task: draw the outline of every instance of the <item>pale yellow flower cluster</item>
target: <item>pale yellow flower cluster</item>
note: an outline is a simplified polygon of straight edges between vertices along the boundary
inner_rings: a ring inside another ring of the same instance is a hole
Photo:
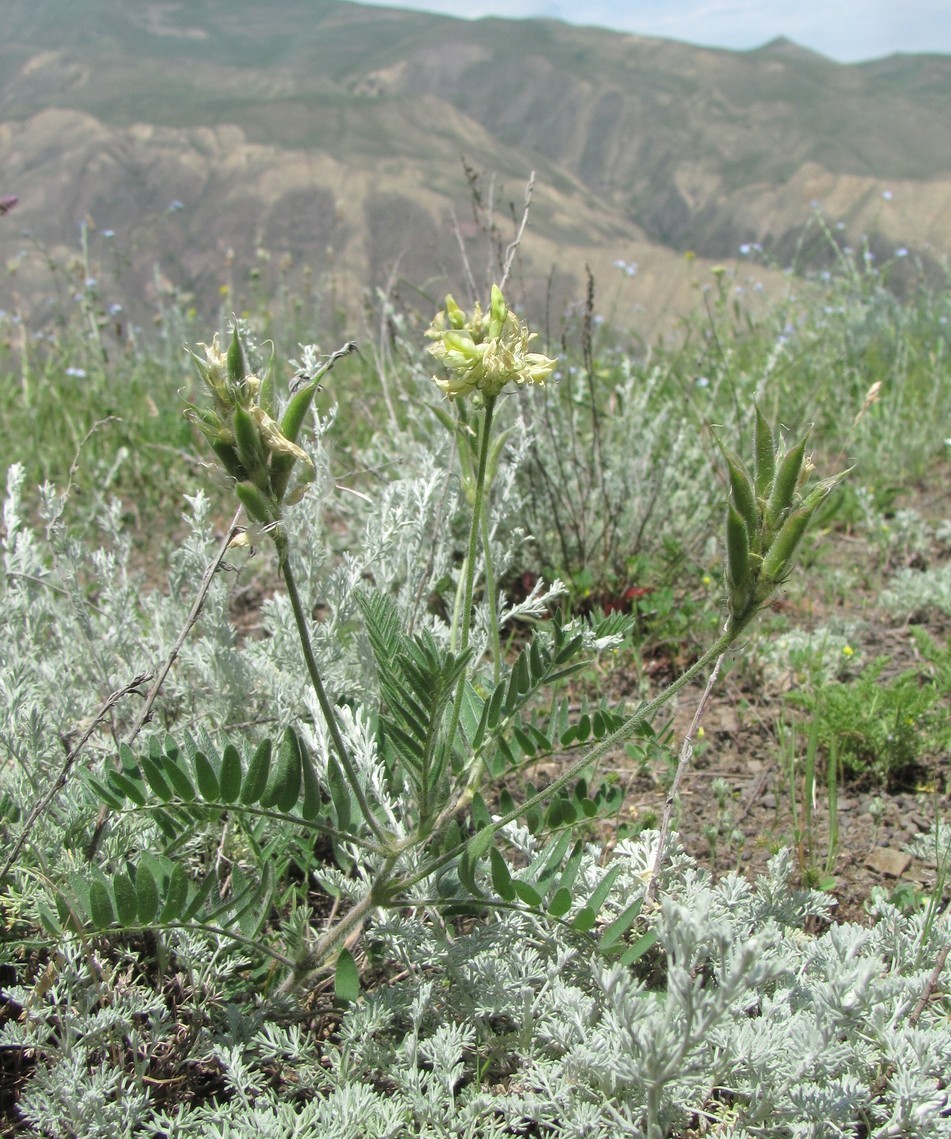
[[[451,296],[447,296],[445,309],[438,313],[426,335],[432,340],[429,351],[445,368],[446,375],[434,377],[435,382],[450,399],[479,394],[483,400],[495,398],[508,383],[544,385],[556,366],[556,360],[528,349],[536,334],[529,332],[527,325],[510,311],[498,286],[493,286],[489,313],[484,315],[478,303],[468,318]]]

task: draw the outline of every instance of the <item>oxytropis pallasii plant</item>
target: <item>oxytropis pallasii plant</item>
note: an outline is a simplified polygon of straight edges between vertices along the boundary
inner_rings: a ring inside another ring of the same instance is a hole
[[[938,921],[925,928],[885,906],[875,931],[838,928],[822,942],[803,935],[805,920],[828,915],[828,899],[791,888],[789,856],[778,856],[758,884],[732,875],[717,883],[685,857],[666,825],[603,853],[591,824],[617,811],[617,787],[597,781],[598,761],[651,730],[657,712],[691,681],[715,678],[718,663],[789,574],[808,523],[836,479],[810,484],[805,438],[788,448],[756,407],[752,466],[724,445],[728,474],[723,631],[676,680],[635,710],[576,701],[565,682],[626,631],[625,614],[579,618],[558,612],[559,583],[534,591],[519,637],[501,636],[508,616],[497,586],[489,508],[509,434],[495,426],[499,403],[517,388],[544,388],[556,362],[532,349],[532,333],[495,287],[487,308],[465,312],[450,297],[428,331],[440,420],[452,438],[465,517],[463,550],[444,576],[445,615],[418,622],[395,583],[352,574],[354,620],[340,623],[338,650],[360,662],[370,681],[350,692],[334,681],[302,586],[291,511],[320,485],[304,428],[322,378],[350,347],[296,373],[284,395],[270,366],[255,367],[237,329],[226,351],[215,340],[194,358],[210,399],[186,410],[208,440],[249,524],[237,542],[275,551],[309,688],[277,737],[248,729],[225,736],[200,721],[118,750],[113,766],[83,776],[83,789],[100,807],[88,865],[61,876],[23,869],[36,919],[56,946],[52,986],[69,993],[51,1009],[25,989],[11,997],[23,1012],[3,1026],[2,1042],[40,1056],[19,1111],[39,1135],[145,1136],[644,1136],[714,1133],[738,1136],[948,1134],[935,1072],[951,1060],[951,1044],[919,999],[946,928]],[[217,1078],[212,1094],[174,1102],[156,1092],[203,1066]],[[123,978],[108,1008],[98,997],[103,973]],[[541,759],[558,765],[545,787],[527,781]],[[22,872],[7,860],[4,888]],[[296,647],[280,638],[282,665]],[[81,983],[91,958],[96,983]]]

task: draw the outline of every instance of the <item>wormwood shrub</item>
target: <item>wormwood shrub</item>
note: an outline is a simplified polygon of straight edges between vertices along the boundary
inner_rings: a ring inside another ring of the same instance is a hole
[[[191,408],[249,517],[239,542],[273,550],[286,590],[267,610],[271,639],[233,654],[226,638],[204,642],[220,660],[186,663],[205,682],[199,700],[183,685],[166,727],[138,742],[110,692],[101,713],[120,742],[109,760],[75,779],[81,738],[59,762],[42,723],[43,662],[20,661],[15,698],[4,714],[5,742],[32,722],[40,761],[21,745],[3,816],[13,847],[2,870],[8,953],[27,982],[11,989],[2,1040],[34,1066],[19,1095],[21,1119],[46,1134],[513,1134],[532,1126],[557,1134],[665,1134],[709,1118],[758,1135],[861,1122],[897,1134],[913,1119],[941,1126],[936,1077],[947,1057],[927,1002],[909,1018],[907,1004],[928,994],[927,970],[947,935],[946,922],[903,927],[884,943],[847,930],[828,943],[795,934],[807,916],[827,912],[827,902],[789,889],[783,860],[755,887],[732,877],[715,886],[683,858],[663,826],[605,859],[579,838],[578,823],[617,806],[591,776],[601,756],[649,729],[651,717],[686,683],[714,666],[789,573],[801,536],[832,481],[809,488],[804,438],[787,446],[756,410],[752,465],[724,446],[728,478],[724,631],[683,676],[631,715],[605,707],[573,708],[557,687],[600,645],[615,643],[627,618],[563,623],[546,613],[557,588],[540,586],[522,612],[536,624],[514,653],[503,653],[491,508],[507,441],[493,429],[499,400],[508,385],[538,386],[554,363],[530,349],[529,333],[494,289],[489,310],[465,313],[449,299],[429,336],[449,402],[442,415],[459,458],[461,498],[470,513],[461,564],[436,545],[432,562],[450,581],[447,617],[418,610],[420,583],[410,577],[369,585],[361,552],[319,569],[320,552],[296,549],[294,514],[326,480],[320,454],[301,447],[302,428],[323,373],[303,366],[282,400],[273,373],[252,371],[240,335],[223,352],[214,341],[196,361],[211,401]],[[6,533],[7,589],[28,616],[30,595],[44,598],[30,636],[65,653],[66,635],[53,627],[64,600],[50,585],[34,539],[11,507]],[[413,481],[415,500],[367,534],[395,548],[439,499],[437,471]],[[138,613],[144,632],[164,627],[159,614],[129,593],[96,598],[103,624]],[[564,769],[543,791],[514,794],[533,762],[566,753]],[[339,1005],[324,1043],[300,1023],[300,1004],[328,1013],[327,984]],[[323,572],[332,614],[316,627],[301,594]],[[203,1103],[163,1102],[164,1086],[200,1086],[199,1072],[211,1081]],[[100,685],[135,647],[116,640],[99,653]],[[27,804],[50,780],[73,793]],[[228,701],[210,689],[231,668]],[[263,711],[263,733],[246,725]]]

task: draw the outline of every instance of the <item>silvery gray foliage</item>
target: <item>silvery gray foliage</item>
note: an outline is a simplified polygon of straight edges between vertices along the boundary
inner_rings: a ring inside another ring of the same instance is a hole
[[[947,615],[951,614],[951,563],[921,569],[901,568],[890,580],[889,584],[880,597],[880,606],[900,621],[919,619],[924,614],[934,611]]]
[[[543,561],[576,572],[589,565],[624,574],[633,555],[661,556],[671,539],[694,544],[696,554],[714,528],[710,523],[720,504],[719,490],[709,474],[712,459],[701,425],[710,418],[736,425],[733,401],[718,403],[719,376],[707,377],[690,397],[699,405],[691,409],[680,392],[672,399],[670,377],[664,368],[637,369],[628,358],[617,361],[620,378],[599,414],[597,438],[592,435],[591,397],[584,376],[571,372],[550,385],[553,390],[545,401],[525,401],[521,406],[525,435],[530,444],[530,462],[522,465],[522,519]],[[591,497],[598,497],[598,511],[590,510]],[[552,524],[560,517],[561,532]]]
[[[908,917],[882,903],[871,928],[842,924],[819,936],[804,931],[806,919],[833,917],[829,897],[790,887],[790,857],[778,855],[754,883],[732,874],[717,881],[676,850],[662,871],[660,907],[642,917],[659,934],[659,945],[631,968],[614,967],[596,950],[596,935],[645,892],[651,874],[656,834],[617,844],[609,858],[591,844],[578,871],[578,894],[587,898],[611,867],[619,868],[591,937],[540,916],[503,908],[456,925],[425,904],[433,883],[420,883],[418,907],[373,914],[364,938],[371,958],[396,964],[390,984],[371,987],[350,1007],[330,1041],[316,1038],[275,1003],[227,1007],[221,997],[224,979],[244,962],[232,944],[201,933],[168,932],[166,958],[185,980],[191,1006],[171,1011],[120,957],[104,966],[88,943],[62,936],[50,961],[49,988],[8,990],[25,1014],[0,1025],[0,1048],[34,1051],[40,1061],[20,1105],[27,1134],[83,1137],[226,1136],[230,1139],[524,1135],[596,1137],[681,1135],[705,1125],[732,1136],[949,1136],[947,1001],[927,1002],[913,1019],[939,953],[951,940],[948,915],[930,911]],[[21,473],[12,470],[4,513],[2,621],[18,635],[5,637],[0,678],[0,740],[8,756],[2,790],[22,807],[45,790],[62,757],[61,743],[92,710],[83,694],[103,694],[164,657],[181,627],[209,555],[209,502],[201,493],[189,500],[188,531],[175,556],[170,590],[148,590],[132,571],[115,508],[103,509],[103,548],[91,553],[74,542],[62,522],[62,498],[46,490],[40,531],[25,522]],[[314,638],[336,692],[363,694],[374,683],[361,639],[337,637],[354,616],[352,589],[369,574],[394,583],[398,606],[437,636],[445,635],[445,616],[421,604],[418,560],[422,551],[452,579],[460,489],[422,449],[372,507],[348,513],[346,531],[360,536],[347,551],[333,551],[318,501],[297,509],[302,582],[329,615]],[[268,638],[239,647],[226,617],[230,575],[220,575],[202,619],[168,683],[157,715],[172,725],[216,729],[257,716],[288,720],[308,708],[314,723],[307,741],[319,765],[328,754],[280,600],[265,611]],[[180,1022],[192,1026],[189,1061],[217,1070],[228,1093],[198,1106],[157,1105],[149,1060],[174,1048]],[[53,881],[84,870],[83,859],[62,838],[92,810],[79,796],[63,795],[54,822],[42,821],[32,840]],[[400,802],[386,798],[373,734],[364,716],[346,711],[340,723],[359,772],[399,828]],[[22,874],[4,904],[6,921],[39,924],[51,898],[38,876]],[[493,499],[496,569],[506,564],[512,492],[502,469]],[[321,883],[344,896],[374,873],[374,858],[354,846],[355,873],[321,870]],[[505,828],[516,878],[539,853],[538,841],[524,828]],[[133,816],[120,825],[141,827],[141,845],[148,844],[149,821]],[[287,921],[306,937],[309,916],[299,909]],[[87,570],[103,582],[93,598],[83,587]],[[124,707],[116,716],[119,734],[133,713]]]
[[[871,928],[841,924],[820,935],[803,932],[808,916],[830,915],[830,898],[789,886],[790,856],[778,855],[754,883],[733,874],[717,881],[677,851],[650,921],[659,934],[658,946],[632,969],[613,966],[595,951],[591,938],[535,915],[504,908],[458,927],[426,908],[378,914],[365,935],[371,959],[390,961],[391,983],[370,988],[350,1007],[332,1038],[320,1040],[266,999],[251,1007],[221,1005],[215,979],[231,958],[192,934],[169,944],[181,967],[194,969],[199,1015],[193,1059],[220,1072],[228,1094],[199,1106],[156,1107],[146,1058],[161,1052],[176,1029],[163,1003],[142,983],[111,984],[111,1002],[103,1006],[86,945],[66,939],[46,1001],[37,1003],[31,990],[10,990],[30,1013],[0,1028],[0,1047],[37,1047],[44,1057],[24,1102],[31,1133],[263,1139],[312,1136],[427,1137],[539,1134],[592,1137],[681,1135],[702,1123],[725,1135],[783,1139],[793,1136],[948,1136],[951,1132],[945,1077],[951,1062],[946,1002],[928,1002],[914,1023],[910,1015],[924,993],[937,951],[951,943],[951,925],[945,913],[930,923],[882,904]],[[621,869],[598,920],[602,927],[645,889],[657,835],[645,834],[605,858],[596,846],[587,847],[582,872],[592,883],[617,863]],[[130,1046],[143,1064],[120,1078],[111,1049]]]

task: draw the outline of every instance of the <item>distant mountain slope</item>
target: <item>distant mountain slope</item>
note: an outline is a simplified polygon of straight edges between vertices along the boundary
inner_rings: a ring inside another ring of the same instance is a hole
[[[857,240],[866,233],[881,255],[902,245],[935,262],[951,248],[951,57],[896,57],[859,65],[842,66],[781,39],[747,54],[714,50],[540,20],[471,22],[326,0],[168,0],[6,0],[0,58],[0,191],[20,195],[19,221],[54,250],[75,244],[77,219],[90,215],[99,227],[118,230],[133,271],[144,280],[157,258],[164,274],[207,306],[219,300],[223,277],[260,264],[265,253],[317,266],[348,290],[401,276],[435,292],[461,279],[457,236],[476,253],[459,156],[504,181],[497,212],[504,235],[530,169],[539,176],[525,271],[558,305],[577,292],[586,262],[604,279],[615,259],[638,260],[650,314],[686,295],[690,274],[679,254],[688,249],[714,260],[734,255],[741,242],[761,242],[783,259],[792,253],[815,200]],[[9,258],[14,228],[4,225],[0,249]]]

